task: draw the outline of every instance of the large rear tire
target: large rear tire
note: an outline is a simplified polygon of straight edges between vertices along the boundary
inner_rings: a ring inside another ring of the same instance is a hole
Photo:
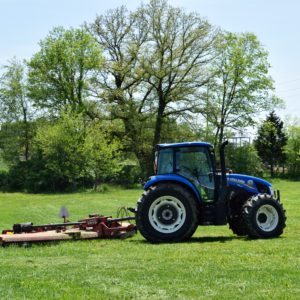
[[[254,238],[272,238],[280,236],[283,232],[285,225],[286,220],[285,211],[281,203],[268,194],[261,194],[253,196],[244,204],[243,209],[243,216],[247,229],[249,237]]]
[[[197,227],[199,215],[197,205],[194,197],[189,190],[179,185],[172,183],[162,183],[147,189],[139,200],[137,206],[136,221],[137,227],[140,232],[148,241],[153,243],[168,242],[179,242],[190,238],[194,233]]]

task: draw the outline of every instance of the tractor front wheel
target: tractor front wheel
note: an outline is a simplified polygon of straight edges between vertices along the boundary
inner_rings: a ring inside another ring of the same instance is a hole
[[[191,192],[179,185],[171,183],[163,183],[152,187],[143,193],[142,197],[138,201],[136,217],[136,224],[141,234],[149,241],[153,243],[166,242],[177,242],[185,240],[191,237],[197,228],[198,222],[198,208],[195,200]]]
[[[245,223],[241,214],[242,213],[239,213],[235,215],[229,217],[228,221],[229,225],[229,227],[232,231],[235,234],[239,236],[243,236],[247,235],[247,229],[245,225]]]
[[[244,204],[243,209],[243,216],[247,229],[248,235],[253,238],[271,238],[280,236],[283,232],[285,225],[286,218],[284,210],[282,204],[271,196],[266,194],[262,194],[253,196]]]
[[[249,195],[241,194],[237,194],[230,202],[230,213],[228,217],[228,221],[229,227],[232,231],[235,234],[239,236],[243,236],[247,235],[247,229],[242,214],[242,209],[244,204],[247,200],[249,197]]]

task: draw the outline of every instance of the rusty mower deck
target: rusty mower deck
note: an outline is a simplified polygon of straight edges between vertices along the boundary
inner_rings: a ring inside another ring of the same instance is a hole
[[[90,215],[89,218],[83,219],[76,222],[66,222],[53,224],[35,225],[32,223],[21,223],[13,225],[13,229],[3,230],[0,236],[0,245],[4,246],[10,244],[22,244],[39,243],[53,241],[71,240],[94,239],[105,239],[118,238],[123,239],[131,236],[136,233],[136,224],[125,223],[123,222],[135,219],[129,216],[121,218],[113,218],[96,214],[94,215]]]

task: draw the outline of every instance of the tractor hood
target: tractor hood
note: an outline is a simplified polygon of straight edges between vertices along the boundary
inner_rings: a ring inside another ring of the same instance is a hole
[[[255,177],[253,176],[238,174],[227,174],[227,182],[229,186],[233,186],[242,188],[252,193],[262,193],[273,194],[272,184],[269,182],[260,178]]]

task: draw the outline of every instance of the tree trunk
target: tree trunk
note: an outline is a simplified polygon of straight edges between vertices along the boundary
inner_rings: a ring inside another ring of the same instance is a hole
[[[155,148],[155,146],[160,142],[162,126],[163,121],[163,117],[164,107],[161,105],[160,105],[157,113],[156,120],[154,136],[152,145],[153,147],[154,150]]]
[[[122,120],[124,121],[125,131],[128,136],[130,140],[130,147],[128,150],[135,154],[140,166],[142,179],[145,180],[151,175],[153,175],[153,164],[154,156],[152,151],[148,152],[144,150],[143,140],[139,141],[138,139],[140,135],[138,128],[135,126],[139,126],[138,122],[137,125],[133,124],[132,123],[130,118]]]
[[[270,166],[270,172],[271,178],[274,178],[274,164],[273,159],[271,159]]]
[[[24,134],[24,140],[25,138],[24,145],[25,149],[24,150],[24,155],[25,161],[28,161],[29,157],[29,126],[30,126],[27,119],[27,111],[26,107],[23,106],[22,108],[23,112],[23,116]]]
[[[220,147],[223,141],[224,135],[224,127],[225,125],[224,118],[222,118],[220,123],[220,127],[218,141],[219,145],[218,146]]]
[[[150,175],[153,171],[153,165],[156,148],[156,145],[160,143],[161,141],[161,133],[163,122],[163,116],[165,109],[166,105],[164,101],[165,100],[161,98],[159,102],[159,105],[156,117],[155,129],[154,134],[152,145],[152,150],[151,152],[152,156],[148,165],[148,173],[150,173]]]

